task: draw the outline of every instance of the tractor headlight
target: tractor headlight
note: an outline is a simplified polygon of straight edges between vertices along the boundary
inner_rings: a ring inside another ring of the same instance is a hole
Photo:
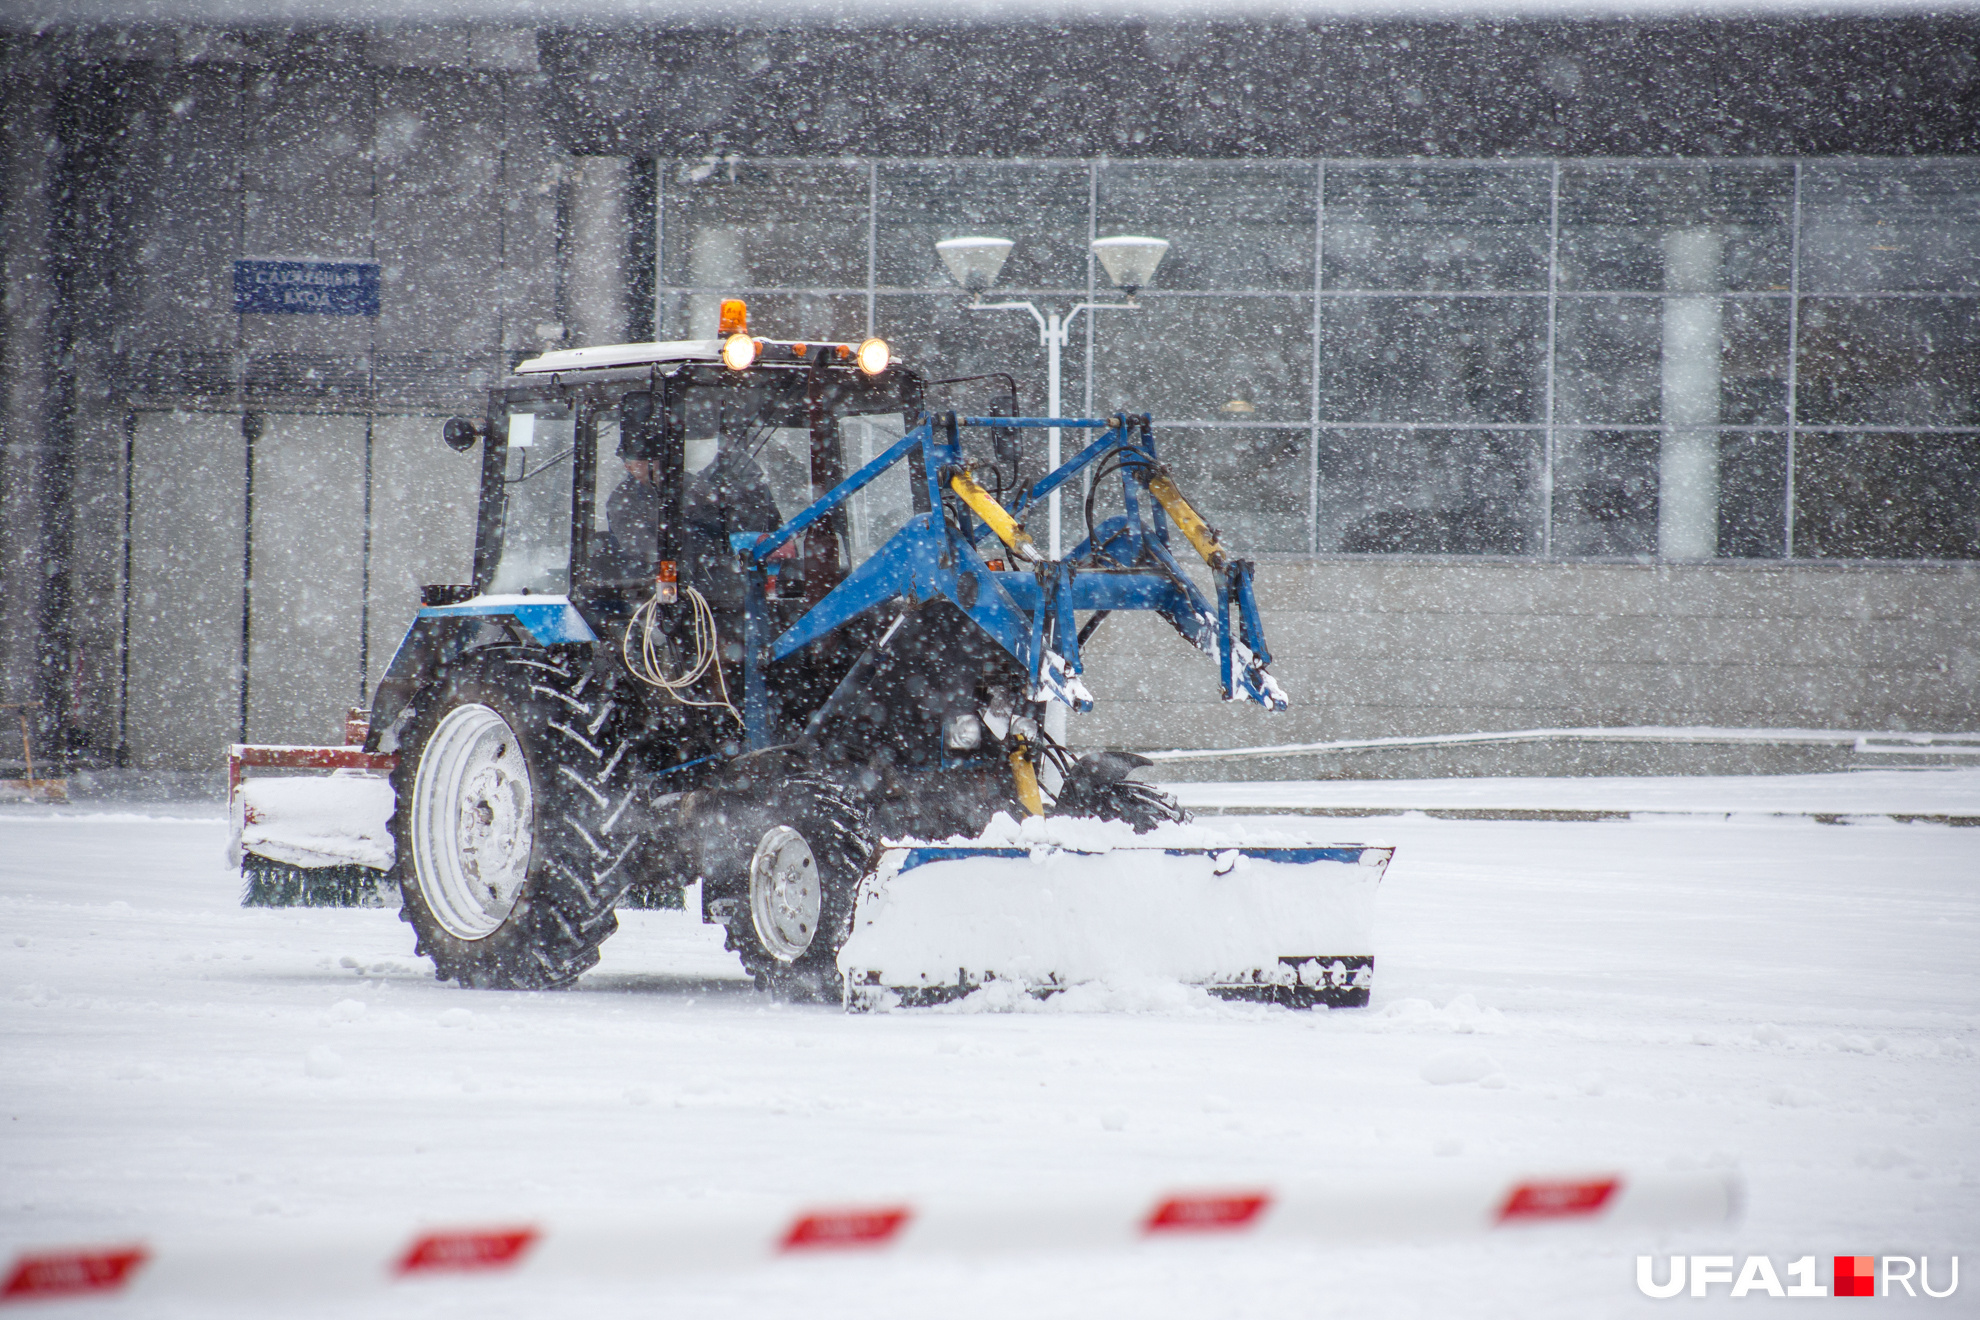
[[[983,744],[984,725],[977,715],[965,712],[948,715],[943,721],[942,732],[944,747],[951,751],[974,751]]]
[[[734,333],[725,339],[722,346],[721,355],[724,365],[733,371],[742,371],[754,364],[758,354],[758,345],[752,337],[745,333]]]
[[[864,341],[857,350],[857,363],[861,371],[870,376],[876,376],[887,370],[891,363],[891,350],[889,344],[883,339],[875,337]]]

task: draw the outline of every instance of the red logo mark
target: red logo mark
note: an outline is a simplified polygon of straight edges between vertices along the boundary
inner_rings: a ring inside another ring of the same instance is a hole
[[[1853,1296],[1874,1296],[1876,1275],[1874,1256],[1835,1256],[1833,1260],[1834,1295],[1838,1297]]]
[[[1238,1230],[1250,1226],[1270,1204],[1270,1194],[1262,1192],[1182,1194],[1162,1201],[1151,1214],[1144,1225],[1144,1232],[1205,1232]]]
[[[801,1215],[791,1226],[779,1247],[783,1251],[881,1246],[896,1237],[911,1217],[911,1208],[904,1206],[856,1209],[843,1209],[819,1211]]]
[[[397,1274],[430,1272],[467,1272],[511,1267],[516,1264],[538,1236],[538,1230],[532,1227],[432,1232],[417,1238],[397,1265]]]
[[[1621,1183],[1617,1177],[1581,1181],[1542,1181],[1524,1182],[1515,1186],[1499,1213],[1499,1223],[1522,1219],[1550,1219],[1596,1214],[1608,1202]]]
[[[121,1288],[149,1255],[142,1245],[116,1248],[60,1252],[21,1256],[0,1289],[0,1302],[113,1291]]]

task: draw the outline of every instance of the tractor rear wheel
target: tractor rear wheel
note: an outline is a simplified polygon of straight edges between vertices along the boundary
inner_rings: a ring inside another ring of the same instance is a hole
[[[413,717],[393,777],[398,806],[393,820],[402,916],[417,932],[417,951],[434,960],[437,978],[479,988],[544,989],[566,986],[598,961],[598,947],[618,928],[613,905],[634,875],[626,862],[637,840],[627,823],[628,773],[620,741],[622,716],[610,691],[585,666],[548,652],[504,648],[472,658],[415,696]]]

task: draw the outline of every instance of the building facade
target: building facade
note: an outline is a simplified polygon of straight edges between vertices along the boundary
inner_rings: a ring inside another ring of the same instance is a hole
[[[967,309],[932,245],[968,233],[1016,241],[998,291],[1055,310],[1116,299],[1086,244],[1122,232],[1167,238],[1171,252],[1136,307],[1083,315],[1064,355],[1067,407],[1152,412],[1170,463],[1232,541],[1257,553],[1270,632],[1297,708],[1273,720],[1224,707],[1180,643],[1128,625],[1098,634],[1090,658],[1101,706],[1076,732],[1110,746],[1207,746],[1566,725],[1704,724],[1980,729],[1980,24],[1965,18],[1737,23],[1208,25],[763,31],[445,27],[67,29],[7,37],[6,679],[79,763],[177,771],[210,765],[228,740],[322,741],[375,682],[426,583],[464,577],[476,463],[442,447],[437,428],[518,359],[557,345],[712,334],[715,300],[742,295],[760,332],[795,338],[886,337],[934,378],[1012,371],[1026,410],[1044,411],[1045,358],[1029,315]]]

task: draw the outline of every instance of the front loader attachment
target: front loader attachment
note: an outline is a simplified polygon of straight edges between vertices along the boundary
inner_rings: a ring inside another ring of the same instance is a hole
[[[1297,1007],[1366,1005],[1373,979],[1373,901],[1393,850],[1384,846],[1316,844],[1298,838],[1222,836],[1210,825],[1167,825],[1137,836],[1124,824],[1036,817],[1017,827],[1004,817],[975,841],[888,843],[861,889],[850,936],[839,957],[850,1009],[932,1006],[986,991],[990,1005],[1015,991],[1039,998],[1080,986],[1124,987],[1159,982],[1200,986],[1214,995]]]

